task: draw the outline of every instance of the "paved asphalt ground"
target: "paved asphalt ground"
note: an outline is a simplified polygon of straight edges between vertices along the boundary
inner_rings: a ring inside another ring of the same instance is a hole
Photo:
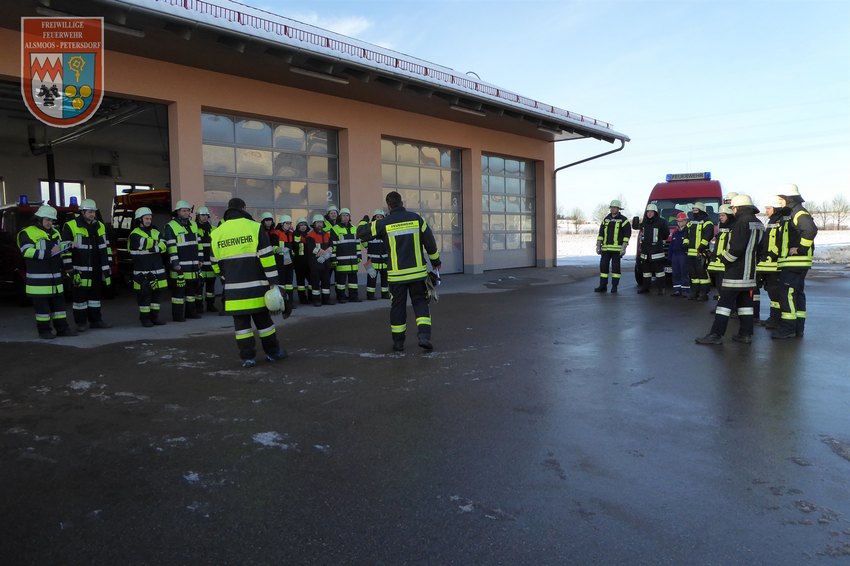
[[[0,558],[1,564],[326,564],[543,565],[582,564],[846,564],[850,559],[850,383],[847,370],[850,316],[850,270],[818,267],[808,280],[810,322],[804,339],[775,343],[761,327],[750,347],[729,340],[718,348],[693,344],[712,323],[705,303],[634,294],[634,281],[626,276],[618,296],[593,294],[593,265],[445,277],[441,302],[433,308],[435,352],[424,354],[411,342],[403,354],[390,352],[387,301],[330,307],[302,307],[277,328],[290,359],[242,371],[227,318],[212,316],[151,331],[138,327],[129,295],[105,303],[105,315],[117,328],[49,342],[35,340],[31,311],[7,303],[0,306]]]

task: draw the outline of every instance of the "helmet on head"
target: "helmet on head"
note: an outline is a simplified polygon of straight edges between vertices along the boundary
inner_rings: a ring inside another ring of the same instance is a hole
[[[291,216],[286,214],[279,215],[277,223],[282,224],[287,222],[291,222],[292,220]]]
[[[676,220],[679,221],[687,221],[688,219],[687,214],[684,212],[679,212],[676,216]]]
[[[264,300],[266,308],[273,314],[278,314],[284,309],[284,299],[280,291],[279,287],[275,286],[268,290],[264,295]]]
[[[724,198],[725,201],[731,201],[734,197],[738,195],[738,193],[736,192],[728,192]]]
[[[658,211],[657,205],[653,203],[651,203],[647,205],[645,210],[648,211],[653,211],[657,213]]]
[[[692,207],[692,209],[702,211],[706,211],[706,207],[705,203],[701,202],[695,202]]]
[[[770,207],[776,209],[780,209],[784,207],[784,205],[781,201],[779,196],[774,195],[768,198],[764,203],[764,207]]]
[[[272,213],[268,211],[261,213],[260,222],[261,222],[268,219],[274,221],[274,217]]]
[[[204,206],[200,206],[196,211],[196,215],[205,215],[209,216],[210,214],[208,207]]]
[[[296,224],[300,224],[302,223],[307,224],[308,222],[306,217],[299,217],[296,222]]]
[[[339,212],[340,215],[345,214],[349,214],[347,215],[351,216],[351,212],[349,208],[341,208]]]
[[[380,215],[384,216],[385,214],[384,210],[382,208],[378,208],[377,210],[376,208],[373,214],[376,215]]]
[[[79,211],[92,210],[97,210],[97,206],[94,200],[89,198],[83,199],[79,207]]]
[[[146,207],[140,207],[135,211],[134,215],[134,219],[139,219],[146,215],[152,215],[152,211],[150,208]]]
[[[753,206],[752,200],[750,196],[742,194],[739,194],[732,199],[731,205],[732,207],[749,206]]]
[[[41,218],[45,218],[57,221],[57,211],[54,207],[47,205],[43,205],[38,208],[35,214],[36,217]]]
[[[312,218],[312,224],[314,224],[318,222],[324,223],[325,219],[321,214],[315,214]]]
[[[617,199],[613,200],[612,200],[609,205],[609,208],[614,208],[614,207],[618,208],[622,208],[622,205],[620,200],[615,200]]]
[[[727,204],[724,204],[719,207],[718,212],[720,214],[725,214],[729,215],[734,214],[733,209],[732,211],[732,206]]]
[[[187,201],[183,200],[179,200],[174,207],[174,211],[177,211],[183,209],[187,209],[191,210],[193,208],[192,207]]]
[[[796,184],[792,184],[788,183],[790,184],[785,184],[779,187],[777,191],[778,195],[783,197],[792,196],[800,196],[799,188]]]
[[[327,213],[334,212],[339,212],[339,208],[334,205],[330,205],[327,209]]]

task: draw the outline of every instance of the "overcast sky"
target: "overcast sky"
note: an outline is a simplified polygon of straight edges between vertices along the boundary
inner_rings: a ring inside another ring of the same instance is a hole
[[[749,193],[759,203],[781,183],[797,182],[805,199],[820,202],[841,194],[850,199],[850,2],[843,0],[687,0],[665,1],[625,0],[420,0],[246,0],[247,4],[465,72],[474,71],[485,81],[549,104],[609,122],[632,139],[622,152],[562,171],[558,176],[558,206],[567,213],[578,206],[590,214],[594,206],[623,194],[629,215],[641,211],[650,188],[668,173],[708,171],[729,191]],[[556,153],[556,167],[617,147],[596,140],[559,142]]]

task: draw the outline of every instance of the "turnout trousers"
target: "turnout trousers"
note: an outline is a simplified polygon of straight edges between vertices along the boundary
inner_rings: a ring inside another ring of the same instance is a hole
[[[255,332],[252,326],[252,321],[257,330],[263,350],[268,355],[273,355],[278,353],[280,349],[276,334],[275,326],[268,311],[249,314],[233,315],[236,342],[239,350],[240,359],[244,360],[256,358],[255,339]]]
[[[424,280],[400,283],[389,283],[391,298],[390,320],[392,337],[394,341],[404,341],[406,330],[407,308],[407,299],[409,295],[416,319],[417,332],[418,338],[431,339],[431,320],[429,307],[426,296],[427,289]]]
[[[805,279],[809,269],[803,268],[786,268],[779,271],[778,291],[780,311],[780,325],[777,333],[784,335],[795,334],[803,337],[807,315],[806,310]]]
[[[744,336],[753,336],[754,314],[752,294],[754,289],[727,288],[721,286],[719,300],[715,310],[715,319],[710,332],[719,336],[724,336],[732,313],[734,309],[737,313],[739,321],[739,329],[738,334]]]
[[[50,332],[52,322],[53,326],[57,332],[61,332],[69,328],[66,310],[65,300],[63,295],[61,293],[53,295],[31,297],[35,311],[36,326],[39,333],[46,333]]]
[[[613,252],[603,251],[600,260],[600,287],[607,287],[608,279],[611,278],[612,288],[617,288],[621,277],[621,257],[619,251]]]
[[[74,320],[78,326],[88,323],[102,321],[101,305],[103,286],[103,282],[97,277],[92,279],[90,287],[81,286],[72,288],[72,304]]]

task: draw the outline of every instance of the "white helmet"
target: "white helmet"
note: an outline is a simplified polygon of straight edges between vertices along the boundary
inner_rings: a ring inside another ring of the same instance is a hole
[[[338,207],[334,205],[330,205],[327,210],[327,213],[333,212],[337,212],[339,211]]]
[[[622,208],[622,204],[620,200],[614,200],[610,201],[609,208],[615,208],[613,207],[619,208],[617,209]]]
[[[373,214],[376,215],[386,216],[385,215],[385,213],[383,209],[381,208],[379,208],[375,210]]]
[[[728,192],[724,198],[725,201],[731,201],[734,197],[738,195],[738,193],[736,192]]]
[[[731,205],[732,207],[749,206],[753,206],[752,200],[750,196],[744,194],[740,194],[735,196],[732,200]]]
[[[291,216],[286,214],[283,214],[278,217],[278,223],[281,224],[288,222],[292,222],[292,220]]]
[[[57,211],[54,207],[46,205],[41,205],[38,209],[35,214],[36,217],[50,219],[56,221],[57,219]]]
[[[340,215],[345,214],[349,214],[347,215],[351,216],[351,212],[349,208],[341,208],[339,212]]]
[[[734,214],[733,209],[732,211],[732,206],[727,204],[724,204],[719,207],[718,212],[720,214],[725,214],[729,215]]]
[[[307,224],[308,222],[306,217],[299,217],[297,220],[296,224],[300,224],[302,223]]]
[[[771,196],[764,202],[764,207],[770,207],[778,210],[784,207],[784,204],[780,200],[780,196]]]
[[[696,202],[692,205],[692,209],[694,209],[699,210],[704,212],[706,211],[706,207],[705,203],[701,202]]]
[[[800,196],[799,187],[795,184],[789,184],[791,183],[782,185],[777,191],[777,194],[782,197],[793,196]]]
[[[273,314],[278,314],[284,309],[284,299],[278,287],[275,286],[268,290],[264,295],[264,300],[266,308]]]
[[[264,212],[263,212],[260,218],[260,222],[261,222],[267,219],[274,221],[274,217],[272,213],[268,211]]]
[[[205,215],[209,216],[210,214],[209,208],[205,206],[200,206],[196,211],[196,215]]]
[[[134,219],[139,219],[146,215],[152,215],[152,212],[150,208],[146,207],[140,207],[135,211],[134,215]]]
[[[187,201],[183,200],[179,200],[176,204],[173,210],[176,211],[183,209],[187,209],[191,210],[193,208],[192,207]]]
[[[92,210],[97,210],[97,206],[94,200],[89,198],[83,199],[79,207],[79,211]]]
[[[657,213],[658,211],[657,205],[653,203],[651,203],[646,206],[646,211],[653,211]]]

